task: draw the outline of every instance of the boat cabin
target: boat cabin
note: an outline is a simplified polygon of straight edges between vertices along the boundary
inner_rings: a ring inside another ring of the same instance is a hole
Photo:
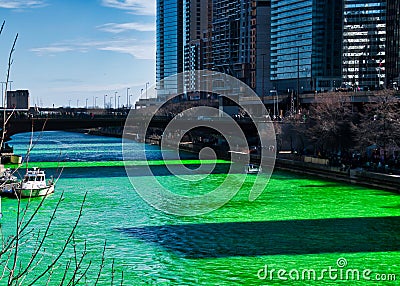
[[[38,187],[42,187],[46,185],[46,181],[45,172],[40,170],[36,168],[32,169],[34,170],[28,170],[24,177],[23,182],[21,182],[25,185],[30,185]]]

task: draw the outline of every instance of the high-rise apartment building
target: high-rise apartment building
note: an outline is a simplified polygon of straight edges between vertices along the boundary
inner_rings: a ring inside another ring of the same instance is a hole
[[[209,34],[211,34],[212,24],[212,0],[185,0],[184,4],[185,26],[184,53],[184,69],[187,73],[185,80],[185,85],[188,90],[196,90],[199,79],[195,77],[194,71],[206,69],[205,64],[204,54],[205,49],[210,49],[204,39]],[[190,95],[192,96],[199,97],[199,95]]]
[[[391,2],[384,0],[344,0],[344,16],[343,39],[343,83],[354,88],[371,89],[375,89],[383,87],[386,83],[385,69],[386,59],[387,2]]]
[[[295,90],[300,93],[315,90],[328,90],[340,85],[341,77],[342,20],[343,12],[342,1],[318,0],[271,0],[271,78],[276,88],[281,91],[290,90]]]
[[[239,79],[248,85],[260,95],[266,94],[272,87],[269,78],[269,71],[268,66],[270,50],[269,49],[269,27],[270,5],[271,1],[263,0],[213,0],[212,35],[211,39],[205,39],[206,43],[211,46],[212,51],[206,49],[206,54],[211,55],[207,59],[205,65],[214,70],[228,74]]]

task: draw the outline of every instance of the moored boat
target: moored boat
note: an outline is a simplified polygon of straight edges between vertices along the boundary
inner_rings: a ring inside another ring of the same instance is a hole
[[[0,173],[0,195],[2,196],[11,197],[15,197],[14,187],[18,184],[18,179],[17,177],[13,175],[14,171],[8,168],[6,169],[2,168],[2,170]]]
[[[13,175],[13,171],[9,168],[5,169],[4,170],[1,174],[0,179],[0,184],[16,183],[18,181],[17,177]]]
[[[23,179],[21,183],[16,186],[15,189],[16,193],[21,197],[34,197],[45,196],[54,193],[55,185],[53,180],[46,181],[46,176],[44,171],[37,168],[33,168],[32,170],[28,170]]]
[[[246,164],[245,172],[248,174],[256,174],[260,172],[261,172],[261,166],[260,166],[253,164],[248,164],[247,166]]]

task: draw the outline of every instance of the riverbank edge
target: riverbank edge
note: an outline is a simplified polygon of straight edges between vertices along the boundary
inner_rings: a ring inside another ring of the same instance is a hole
[[[341,171],[336,168],[323,165],[292,160],[289,159],[277,158],[275,164],[275,168],[279,170],[294,172],[294,173],[312,176],[316,176],[322,178],[357,185],[370,188],[374,188],[387,191],[399,193],[400,195],[400,177],[387,174],[369,172],[362,169],[350,169],[346,171]]]
[[[397,193],[400,194],[400,176],[394,176],[386,174],[369,172],[362,169],[350,169],[343,171],[336,167],[330,167],[326,165],[276,157],[274,169],[278,170],[287,171],[299,174],[311,176],[316,176],[320,178],[357,185],[369,188],[373,188]],[[188,144],[186,145],[180,145],[181,149],[188,152],[197,153],[202,149],[202,146],[197,146],[194,144]],[[221,150],[216,150],[217,156],[222,159],[229,160],[230,158],[229,154]],[[257,156],[250,155],[253,162],[257,161]],[[148,140],[150,141],[145,143],[150,143],[158,145],[159,142]]]
[[[324,165],[276,157],[275,169],[311,176],[316,176],[320,178],[326,179],[372,188],[393,192],[400,194],[400,176],[394,176],[386,174],[369,172],[362,169],[350,169],[345,171],[341,171],[337,168]],[[92,135],[115,137],[122,137],[122,134],[117,132],[110,132],[110,130],[74,130],[76,132],[84,133]],[[180,147],[185,151],[194,153],[198,153],[202,148],[202,146],[196,146],[196,144],[191,144]],[[223,159],[229,159],[230,156],[221,150],[216,154]],[[159,145],[161,141],[148,139],[145,143]]]

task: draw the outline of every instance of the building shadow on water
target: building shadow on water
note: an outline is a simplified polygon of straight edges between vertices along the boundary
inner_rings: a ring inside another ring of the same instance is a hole
[[[83,167],[78,167],[64,168],[62,174],[62,178],[96,178],[119,177],[127,177],[127,172],[123,166],[93,167],[89,167],[81,166]],[[129,174],[139,177],[144,176],[164,176],[185,175],[187,172],[183,170],[181,172],[177,172],[177,174],[172,174],[168,168],[164,165],[160,165],[158,166],[150,166],[149,168],[144,166],[132,166],[128,167]],[[226,174],[229,169],[229,164],[219,164],[210,172],[213,174]],[[52,168],[47,171],[48,176],[58,177],[61,167],[58,169]],[[185,166],[190,169],[195,169],[199,167],[199,165],[193,164],[189,164]],[[62,166],[62,163],[59,165]],[[149,172],[148,170],[152,170]]]
[[[127,235],[147,242],[156,244],[185,258],[210,258],[250,256],[311,254],[328,253],[381,252],[400,251],[400,217],[379,217],[375,218],[350,218],[278,221],[252,222],[199,224],[170,225],[126,228],[118,228],[117,230]]]

